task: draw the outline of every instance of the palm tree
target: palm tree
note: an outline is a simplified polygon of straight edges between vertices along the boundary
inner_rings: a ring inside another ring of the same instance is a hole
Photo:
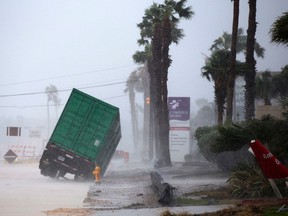
[[[209,58],[206,58],[205,65],[202,69],[202,77],[204,77],[208,79],[208,81],[213,81],[214,83],[214,89],[215,101],[217,108],[217,121],[218,125],[222,125],[223,121],[224,109],[225,100],[227,95],[227,87],[228,75],[229,67],[230,55],[230,51],[222,50],[217,50],[219,51],[214,51]]]
[[[169,123],[168,118],[167,95],[167,86],[168,68],[170,67],[171,61],[169,57],[169,47],[172,42],[177,43],[183,36],[182,30],[177,28],[178,23],[181,18],[189,19],[193,13],[190,7],[185,7],[186,1],[188,0],[173,1],[175,0],[165,0],[164,4],[158,4],[154,3],[150,8],[145,11],[145,15],[143,18],[143,22],[137,25],[141,31],[141,39],[137,42],[142,45],[144,44],[151,43],[151,57],[148,61],[148,69],[150,76],[150,96],[153,109],[153,117],[155,121],[154,129],[155,135],[156,158],[162,161],[162,166],[170,166],[171,164],[169,145]],[[134,57],[138,57],[141,55],[136,55]]]
[[[272,81],[274,89],[273,91],[273,95],[275,95],[277,97],[283,98],[287,98],[288,96],[288,84],[287,86],[288,80],[288,65],[287,65],[283,67],[281,73],[274,76],[273,75]]]
[[[288,104],[288,84],[287,86],[288,80],[288,65],[287,65],[283,67],[281,73],[276,75],[272,77],[272,95],[274,98],[278,98],[279,102],[283,108],[287,110]],[[288,120],[288,111],[284,111],[286,112],[283,112],[283,116]]]
[[[171,164],[169,145],[169,119],[167,95],[168,95],[167,85],[168,75],[168,70],[172,61],[169,57],[169,48],[172,42],[174,35],[183,37],[182,31],[173,31],[173,29],[178,29],[172,26],[178,27],[177,26],[181,18],[189,19],[193,13],[190,7],[185,7],[186,0],[180,0],[179,2],[172,0],[165,0],[165,3],[162,7],[162,12],[161,23],[155,25],[155,33],[158,34],[158,26],[160,29],[161,48],[161,53],[157,52],[155,56],[156,60],[160,62],[160,71],[157,72],[156,78],[157,86],[159,86],[159,91],[156,92],[156,98],[157,114],[157,123],[159,131],[158,135],[159,137],[161,153],[159,159],[163,161],[163,166],[170,166]],[[158,49],[160,46],[156,46],[158,52]],[[160,77],[158,74],[160,73]]]
[[[228,50],[231,51],[231,48],[232,34],[230,34],[226,32],[224,32],[220,37],[215,40],[210,48],[210,51],[224,50]],[[246,56],[246,51],[247,35],[242,34],[244,33],[244,32],[242,28],[239,28],[237,32],[237,43],[236,50],[237,54],[240,53],[244,53]],[[264,58],[265,48],[261,47],[261,45],[255,39],[255,52],[256,56],[260,58]]]
[[[264,54],[265,50],[255,39],[256,25],[256,0],[252,0],[254,1],[249,1],[250,12],[249,13],[249,22],[248,31],[247,31],[249,35],[243,35],[243,29],[238,29],[237,43],[237,47],[236,49],[237,53],[243,52],[246,56],[246,64],[250,65],[247,72],[244,75],[246,83],[245,88],[245,97],[246,119],[248,118],[247,114],[250,113],[250,115],[254,116],[254,109],[255,87],[255,82],[256,70],[255,68],[256,62],[254,58],[254,51],[257,57],[264,58]],[[215,40],[210,49],[212,51],[221,49],[230,50],[229,44],[231,44],[232,36],[225,31],[222,36]],[[253,29],[255,25],[255,31],[253,37]],[[254,13],[254,23],[252,20]],[[253,62],[251,59],[251,54],[253,57]],[[253,108],[248,110],[248,107]],[[248,57],[249,61],[247,61]],[[254,65],[253,67],[252,62]],[[250,106],[247,105],[250,104]],[[253,102],[252,100],[253,97]],[[228,105],[227,108],[228,110]]]
[[[206,78],[210,81],[214,82],[214,89],[215,101],[217,109],[217,122],[220,126],[223,122],[223,118],[227,93],[227,86],[230,64],[230,58],[231,52],[226,50],[218,50],[212,52],[211,56],[206,58],[205,64],[201,69],[202,73],[202,77]],[[245,73],[246,67],[245,63],[236,60],[236,76],[241,76]]]
[[[138,149],[139,147],[139,142],[138,144],[139,138],[138,121],[137,114],[135,98],[135,90],[138,91],[143,91],[143,83],[141,79],[141,73],[143,73],[143,67],[142,69],[141,67],[136,70],[130,73],[130,75],[127,80],[126,85],[127,88],[123,91],[126,93],[128,92],[129,96],[130,107],[131,111],[132,131],[134,144],[135,149]]]
[[[156,45],[161,43],[161,41],[157,43],[158,34],[155,33],[156,25],[155,23],[158,23],[160,18],[159,5],[155,3],[149,8],[145,10],[145,15],[142,22],[137,25],[140,29],[140,34],[141,38],[138,41],[138,45],[145,45],[144,51],[134,53],[133,58],[136,63],[143,63],[147,64],[148,71],[149,75],[149,82],[150,104],[149,109],[150,107],[149,118],[150,125],[149,136],[149,159],[152,160],[153,149],[155,144],[156,156],[158,158],[161,151],[159,142],[158,129],[156,122],[157,113],[156,104],[156,91],[157,93],[156,77],[157,73],[160,69],[159,62],[155,59]]]
[[[256,97],[260,99],[263,99],[264,103],[264,105],[271,105],[271,98],[273,95],[273,90],[272,77],[270,72],[269,71],[265,71],[264,73],[256,77]]]
[[[234,88],[236,76],[236,66],[237,38],[237,34],[239,18],[239,0],[234,0],[233,13],[233,20],[232,31],[231,50],[230,60],[229,73],[227,87],[227,103],[226,120],[228,123],[232,123],[233,107]]]
[[[218,38],[215,40],[210,48],[211,51],[222,50],[231,50],[232,34],[230,34],[227,32],[223,32],[223,35]],[[241,28],[240,27],[237,31],[237,53],[240,53],[245,51],[246,45],[246,40],[247,36],[245,35],[243,35],[243,29]]]
[[[232,34],[230,34],[226,32],[224,32],[223,35],[215,40],[210,48],[211,51],[224,50],[232,51],[231,50]],[[247,41],[247,35],[243,35],[243,29],[241,28],[238,29],[237,37],[237,41],[236,52],[239,53],[244,53],[246,56],[247,52],[247,45],[246,47]],[[255,40],[254,46],[254,50],[257,57],[264,58],[264,54],[265,50],[263,47],[261,47],[259,43]],[[245,74],[246,73],[243,73],[243,77]],[[227,110],[228,108],[228,103],[227,105]]]
[[[245,118],[246,120],[250,120],[254,118],[255,108],[255,88],[256,66],[256,61],[254,57],[255,43],[255,36],[257,24],[256,21],[256,6],[257,0],[249,0],[249,11],[248,28],[247,33],[246,54],[246,62],[248,71],[247,72],[244,77],[246,83],[245,86]]]
[[[287,46],[288,46],[288,12],[286,12],[281,15],[283,16],[278,17],[273,24],[269,32],[271,36],[271,42],[273,42],[277,44],[281,44]]]
[[[58,97],[58,91],[57,87],[51,84],[45,88],[45,92],[47,95],[47,113],[48,123],[47,132],[47,136],[49,136],[50,132],[50,117],[49,104],[51,100],[54,103],[56,116],[57,119],[57,111],[61,101]]]

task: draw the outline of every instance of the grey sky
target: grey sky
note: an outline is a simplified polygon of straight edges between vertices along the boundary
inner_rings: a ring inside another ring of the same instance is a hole
[[[95,0],[0,0],[0,75],[0,95],[6,95],[31,92],[43,92],[46,86],[55,85],[59,90],[109,84],[116,84],[106,86],[84,89],[83,91],[119,107],[123,116],[128,116],[130,111],[127,96],[123,96],[124,84],[117,84],[125,81],[131,72],[139,66],[133,63],[132,56],[136,51],[143,49],[136,44],[139,37],[139,30],[135,24],[141,22],[144,11],[154,2],[160,3],[164,1],[140,0],[107,0],[103,1]],[[180,26],[184,29],[185,37],[177,46],[173,45],[171,49],[172,65],[169,71],[169,96],[188,96],[193,100],[204,97],[213,101],[213,84],[202,78],[200,70],[204,63],[204,55],[210,55],[209,48],[215,39],[222,35],[224,31],[231,32],[233,3],[227,0],[188,0],[187,5],[191,6],[195,14],[191,20],[182,21]],[[257,10],[257,40],[266,50],[265,59],[257,59],[257,67],[259,71],[269,69],[275,71],[287,64],[288,49],[284,47],[270,44],[269,29],[275,18],[288,10],[288,0],[259,0]],[[34,95],[34,96],[0,97],[0,116],[9,116],[14,117],[18,115],[31,116],[38,118],[45,118],[46,112],[46,107],[29,107],[36,105],[44,105],[48,102],[46,95]],[[240,18],[239,26],[247,30],[248,16],[248,1],[241,1]],[[58,95],[64,104],[70,92],[63,92]]]

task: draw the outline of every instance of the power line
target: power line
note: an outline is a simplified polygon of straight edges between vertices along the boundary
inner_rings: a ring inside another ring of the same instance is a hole
[[[40,79],[27,81],[17,82],[2,84],[0,84],[0,87],[7,86],[23,84],[38,82],[43,81],[59,79],[70,77],[83,75],[85,74],[96,73],[98,72],[109,71],[124,68],[130,67],[136,65],[125,65],[123,66],[115,67],[98,70],[95,70],[86,72],[70,74],[71,75],[66,75],[54,77],[44,79]]]
[[[46,106],[52,107],[59,106],[63,106],[66,104],[57,104],[59,105],[52,104],[46,105],[48,104],[44,105],[43,104],[41,105],[36,105],[20,106],[0,106],[0,108],[15,108],[22,109],[29,108],[33,108],[48,107]],[[107,100],[117,98],[124,97],[128,95],[126,94],[122,95],[120,95],[111,97],[101,98],[101,100]]]
[[[12,94],[0,95],[0,98],[8,97],[23,96],[34,95],[45,94],[48,92],[44,92],[43,91],[39,92],[35,92],[23,93]],[[101,87],[108,86],[117,85],[127,83],[127,81],[120,81],[122,82],[117,82],[105,84],[90,86],[77,88],[80,89],[85,89]],[[52,91],[49,91],[49,93],[58,92],[64,92],[73,90],[70,87],[69,89],[65,89]],[[129,80],[128,82],[130,82]]]

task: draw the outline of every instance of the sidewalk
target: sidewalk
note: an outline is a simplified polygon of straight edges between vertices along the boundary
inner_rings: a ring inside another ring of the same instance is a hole
[[[84,206],[95,210],[95,216],[102,215],[160,215],[160,213],[168,209],[172,212],[190,212],[195,214],[207,212],[213,212],[230,206],[227,205],[222,206],[215,205],[203,206],[169,207],[163,207],[158,201],[159,198],[153,189],[150,176],[150,172],[155,170],[161,174],[165,182],[170,184],[177,190],[174,190],[174,198],[183,196],[183,194],[196,191],[205,188],[215,188],[226,184],[227,177],[214,165],[206,162],[196,162],[184,167],[181,163],[173,166],[174,167],[156,169],[149,167],[144,167],[140,164],[130,164],[125,167],[120,167],[109,169],[100,184],[93,184],[89,189],[87,196],[84,201]]]
[[[95,216],[108,216],[112,215],[123,216],[144,216],[142,215],[151,216],[158,216],[163,212],[168,209],[170,212],[175,214],[178,213],[188,212],[192,214],[199,214],[203,213],[216,212],[216,211],[231,207],[232,206],[226,205],[215,205],[213,206],[196,206],[176,207],[169,207],[153,208],[147,209],[149,208],[137,209],[130,209],[110,210],[105,210],[103,211],[99,210],[94,212],[96,213],[92,215]]]

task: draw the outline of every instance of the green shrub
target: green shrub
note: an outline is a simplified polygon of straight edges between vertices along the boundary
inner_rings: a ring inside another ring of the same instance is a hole
[[[276,119],[270,116],[266,116],[259,120],[253,120],[248,122],[244,122],[238,125],[224,125],[220,127],[202,127],[197,129],[195,135],[198,142],[198,146],[201,153],[208,161],[216,162],[217,164],[222,170],[230,172],[229,184],[233,189],[233,195],[237,197],[246,197],[250,198],[261,197],[276,197],[267,179],[265,179],[254,159],[250,160],[249,157],[248,149],[250,141],[254,139],[258,139],[269,148],[273,155],[286,165],[288,164],[288,119],[282,120]],[[288,194],[284,180],[277,180],[276,183],[283,196],[287,196]],[[247,164],[240,164],[244,162]]]
[[[202,136],[207,134],[213,131],[217,130],[217,127],[213,126],[214,127],[205,126],[203,127],[198,127],[195,132],[195,137],[199,142],[199,140]]]
[[[211,147],[211,151],[217,153],[225,151],[235,151],[241,149],[244,145],[249,145],[250,141],[254,139],[258,139],[264,144],[268,146],[270,151],[281,161],[285,164],[288,157],[288,121],[276,119],[268,115],[259,120],[256,119],[248,122],[248,123],[245,122],[238,125],[233,125],[218,127],[219,135],[214,143]]]
[[[216,162],[221,169],[225,171],[230,171],[239,161],[242,162],[250,161],[249,154],[245,154],[245,148],[248,149],[251,140],[258,139],[269,148],[269,149],[283,164],[288,165],[288,121],[276,119],[270,116],[266,116],[259,120],[255,119],[248,122],[243,122],[237,125],[225,125],[217,127],[199,127],[194,134],[198,142],[198,146],[201,153],[208,161]],[[228,160],[231,164],[225,164]],[[235,159],[233,162],[231,157]]]
[[[217,129],[214,127],[202,127],[197,129],[195,135],[198,141],[197,144],[199,148],[200,153],[204,156],[205,159],[211,162],[213,161],[214,162],[216,158],[216,154],[215,153],[211,151],[211,146],[215,144],[215,140],[219,135]]]
[[[228,178],[228,182],[231,187],[233,192],[232,191],[233,196],[241,198],[256,198],[263,197],[264,195],[264,190],[266,194],[268,189],[269,193],[271,193],[269,186],[269,182],[265,179],[261,172],[261,171],[257,166],[244,164],[239,164],[237,168],[235,168],[233,172],[231,174],[229,180]]]

